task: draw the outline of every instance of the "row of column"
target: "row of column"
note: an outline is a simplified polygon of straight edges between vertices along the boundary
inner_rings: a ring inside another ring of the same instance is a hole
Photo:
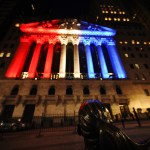
[[[21,41],[19,46],[13,59],[7,71],[5,76],[8,78],[20,78],[21,73],[27,56],[31,45],[31,42],[27,41]],[[115,75],[119,78],[126,78],[126,74],[120,59],[116,50],[115,44],[113,42],[106,45],[108,50],[108,52]],[[36,73],[36,69],[37,67],[41,49],[42,44],[41,42],[37,42],[32,58],[29,68],[28,73],[28,78],[34,78]],[[43,76],[43,78],[49,78],[51,73],[52,64],[54,48],[54,44],[50,42],[48,49]],[[97,45],[98,58],[100,63],[102,78],[109,78],[109,73],[107,67],[106,61],[103,53],[101,45]],[[87,62],[87,66],[88,74],[89,78],[95,78],[94,68],[93,64],[91,51],[90,48],[90,43],[85,45],[85,49]],[[65,78],[66,74],[66,44],[63,43],[61,46],[60,66],[59,69],[59,78]],[[74,78],[80,78],[80,70],[79,55],[78,44],[74,44]]]

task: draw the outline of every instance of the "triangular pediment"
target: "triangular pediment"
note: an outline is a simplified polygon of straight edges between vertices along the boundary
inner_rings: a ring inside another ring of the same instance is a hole
[[[92,34],[92,33],[97,35],[110,36],[114,36],[116,33],[116,31],[110,28],[109,28],[95,24],[90,23],[83,21],[79,21],[76,19],[55,19],[57,20],[46,21],[38,22],[23,24],[20,27],[20,28],[22,32],[26,32],[35,33],[35,32],[39,33],[47,33],[59,31],[59,34],[61,34],[61,31],[67,30],[71,30],[74,31],[74,32],[70,32],[72,35],[75,31],[79,31],[77,33],[78,35],[80,30],[83,34],[88,34],[89,32],[91,36]]]

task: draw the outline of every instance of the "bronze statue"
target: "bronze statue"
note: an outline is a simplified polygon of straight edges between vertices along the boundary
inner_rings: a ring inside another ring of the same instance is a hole
[[[97,100],[89,100],[87,101],[82,103],[79,110],[79,123],[77,129],[78,134],[84,136],[85,150],[132,150],[148,150],[150,147],[150,141],[147,142],[142,144],[137,143],[131,140],[122,130],[115,126],[111,123],[111,118],[107,116],[108,114],[107,110],[101,102]]]

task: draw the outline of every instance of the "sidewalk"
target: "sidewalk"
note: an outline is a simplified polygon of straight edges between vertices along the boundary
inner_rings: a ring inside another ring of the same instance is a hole
[[[4,138],[0,140],[0,149],[3,150],[35,150],[33,149],[40,150],[83,150],[84,148],[84,146],[83,137],[78,135],[77,134],[74,129],[73,127],[72,130],[68,131],[64,131],[46,132],[42,132],[39,134],[38,130],[34,132],[29,133],[25,132],[19,132],[15,134],[7,134],[2,137]],[[122,127],[121,123],[115,123],[114,125],[118,126],[121,129],[133,140],[136,142],[140,142],[149,138],[150,138],[150,121],[141,121],[141,127],[138,127],[136,122],[131,122],[125,123],[125,128]]]

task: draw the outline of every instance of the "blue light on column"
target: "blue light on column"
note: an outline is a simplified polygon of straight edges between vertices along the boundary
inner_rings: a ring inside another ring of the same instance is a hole
[[[104,56],[102,50],[101,45],[98,45],[97,48],[98,55],[100,63],[101,69],[102,78],[109,78],[109,75],[107,67]]]
[[[116,78],[127,78],[126,72],[124,68],[120,58],[117,52],[116,47],[114,42],[110,42],[112,43],[109,43],[109,45],[107,45],[109,55],[113,68],[115,75],[116,76],[118,77]]]
[[[86,45],[86,58],[87,62],[88,74],[89,78],[95,78],[95,76],[93,64],[92,57],[90,49],[90,46],[88,45]]]

